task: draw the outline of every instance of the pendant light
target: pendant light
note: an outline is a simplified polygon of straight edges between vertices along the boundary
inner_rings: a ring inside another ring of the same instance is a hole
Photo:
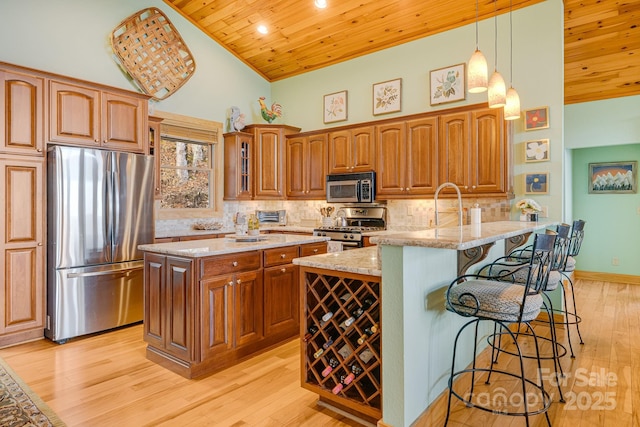
[[[488,104],[490,108],[502,108],[506,103],[506,88],[504,80],[500,73],[497,70],[498,44],[497,7],[497,0],[494,0],[494,14],[495,36],[495,63],[494,72],[489,80],[488,93]]]
[[[478,47],[478,0],[476,0],[476,20],[475,25],[476,49],[469,61],[468,66],[467,77],[468,93],[480,93],[487,90],[488,71],[486,58],[485,57]]]
[[[512,83],[513,79],[513,41],[512,18],[512,1],[510,0],[509,25],[510,23],[510,87],[506,93],[506,103],[504,109],[504,120],[515,120],[520,118],[521,111],[520,110],[520,101],[518,93],[513,87]]]

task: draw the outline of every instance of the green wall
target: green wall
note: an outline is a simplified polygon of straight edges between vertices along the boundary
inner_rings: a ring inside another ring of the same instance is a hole
[[[640,216],[638,212],[640,205],[640,194],[588,194],[588,164],[592,162],[603,162],[627,160],[640,161],[640,95],[565,106],[565,140],[567,149],[565,159],[567,171],[570,176],[567,187],[568,201],[571,205],[571,213],[568,217],[568,221],[579,218],[586,220],[585,238],[580,255],[577,259],[577,269],[585,271],[612,273],[640,276],[640,248],[635,241],[640,234]],[[612,260],[615,256],[620,261],[618,266],[613,265]]]

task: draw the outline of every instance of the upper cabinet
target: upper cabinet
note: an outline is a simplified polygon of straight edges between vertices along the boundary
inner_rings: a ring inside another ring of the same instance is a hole
[[[317,134],[306,136],[294,136],[287,138],[286,145],[286,194],[287,198],[296,199],[325,199],[326,193],[327,159],[328,155],[326,134]]]
[[[285,173],[285,137],[291,134],[298,133],[300,128],[284,125],[249,125],[244,128],[242,132],[225,133],[225,200],[267,199],[285,199],[284,185]]]
[[[505,133],[506,133],[502,109],[477,108],[470,111],[454,112],[440,116],[440,127],[438,143],[439,169],[439,183],[450,182],[457,184],[463,194],[486,195],[492,194],[499,195],[509,191],[508,150]],[[449,188],[442,192],[453,192]]]
[[[371,171],[375,169],[375,157],[374,126],[363,126],[329,132],[329,173],[345,173]]]
[[[144,153],[146,149],[147,134],[147,97],[132,94],[119,93],[91,87],[84,85],[61,82],[53,80],[50,83],[49,101],[50,109],[50,132],[49,141],[70,144],[92,146],[125,151]]]
[[[420,196],[433,194],[437,185],[437,151],[437,117],[427,117],[376,126],[376,168],[377,198],[400,198],[410,196]]]
[[[0,152],[11,154],[20,154],[44,156],[44,78],[34,75],[7,70],[0,68],[0,112],[2,119],[0,123]]]
[[[251,134],[242,132],[233,132],[224,134],[224,166],[225,170],[224,185],[224,200],[250,200],[253,198],[252,169],[252,158],[253,137]]]

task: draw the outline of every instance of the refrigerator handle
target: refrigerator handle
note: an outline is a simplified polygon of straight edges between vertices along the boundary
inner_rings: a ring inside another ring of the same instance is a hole
[[[118,221],[119,199],[117,196],[119,193],[118,171],[115,169],[119,167],[112,154],[111,161],[111,166],[109,171],[108,186],[108,225],[109,229],[107,231],[110,243],[111,252],[113,261],[117,252],[116,247],[116,231],[119,225],[116,222]]]
[[[96,277],[94,276],[105,276],[112,275],[127,276],[131,275],[131,273],[137,270],[141,270],[139,266],[138,268],[134,268],[125,270],[115,271],[110,270],[110,271],[89,272],[85,273],[68,273],[66,278]]]

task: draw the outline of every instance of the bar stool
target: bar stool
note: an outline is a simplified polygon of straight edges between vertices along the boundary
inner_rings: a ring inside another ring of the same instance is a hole
[[[448,383],[449,392],[447,413],[445,421],[446,426],[450,416],[452,400],[454,396],[468,406],[497,414],[525,417],[527,427],[531,416],[544,413],[549,427],[551,424],[547,411],[551,403],[551,399],[541,379],[539,383],[526,376],[522,351],[515,334],[509,329],[509,325],[517,325],[517,330],[524,324],[534,339],[536,352],[539,356],[538,338],[530,324],[538,315],[543,304],[542,290],[547,284],[551,270],[550,266],[554,257],[555,232],[548,232],[548,234],[537,234],[534,239],[531,261],[502,276],[489,277],[478,274],[463,275],[453,280],[447,289],[445,306],[447,310],[472,319],[461,327],[454,340],[451,373]],[[483,321],[490,321],[510,335],[515,345],[519,363],[519,373],[495,368],[492,362],[488,368],[477,367],[476,360],[479,324]],[[517,379],[522,393],[520,403],[510,408],[493,407],[490,403],[485,404],[474,396],[475,379],[477,373],[487,373],[485,384],[489,384],[492,374],[509,377]],[[473,357],[472,367],[455,371],[457,349],[461,333],[470,326],[474,326]],[[470,390],[465,396],[454,390],[454,380],[464,374],[471,374]],[[524,285],[511,283],[514,274],[525,274],[527,279]],[[534,391],[538,404],[530,408],[528,388]],[[541,369],[541,362],[538,357],[537,362],[539,373]]]
[[[546,284],[542,290],[543,306],[547,315],[547,320],[541,319],[535,320],[549,324],[550,338],[538,337],[539,340],[549,341],[552,349],[552,355],[539,355],[523,354],[523,358],[549,359],[553,360],[556,378],[565,377],[560,359],[568,353],[566,347],[558,342],[555,321],[553,313],[560,310],[554,309],[550,293],[558,288],[562,283],[561,269],[565,266],[570,244],[569,236],[571,227],[567,224],[560,224],[556,229],[557,234],[554,246],[554,253],[550,266],[550,273]],[[489,276],[506,275],[506,273],[516,271],[521,265],[531,262],[532,253],[532,245],[522,249],[516,250],[510,254],[493,262],[482,269],[481,273]],[[492,347],[492,363],[497,363],[498,356],[502,352],[512,355],[518,355],[502,346],[502,338],[508,332],[496,330],[488,338],[488,342]],[[519,270],[510,277],[514,283],[524,285],[527,279]],[[561,386],[561,381],[556,381],[560,402],[565,402]],[[516,337],[531,337],[530,333],[517,331]]]

